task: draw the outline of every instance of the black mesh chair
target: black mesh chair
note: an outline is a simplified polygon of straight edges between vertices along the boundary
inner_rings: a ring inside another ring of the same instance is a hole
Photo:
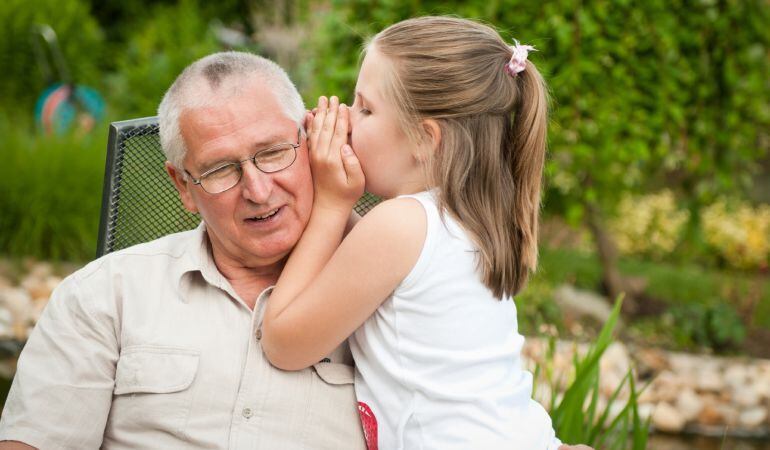
[[[164,168],[165,157],[160,146],[157,117],[150,117],[111,123],[109,135],[97,251],[97,257],[117,250],[148,241],[176,232],[192,229],[200,223],[200,217],[185,210],[172,183]],[[362,215],[375,206],[380,199],[365,193],[356,206],[356,211]]]

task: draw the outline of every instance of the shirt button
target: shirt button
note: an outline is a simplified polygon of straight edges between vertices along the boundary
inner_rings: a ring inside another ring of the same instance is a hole
[[[252,417],[253,416],[253,412],[251,408],[245,408],[242,410],[242,414],[244,418],[248,419]]]
[[[258,341],[260,341],[262,337],[262,332],[260,327],[259,329],[257,329],[255,333],[256,339]]]

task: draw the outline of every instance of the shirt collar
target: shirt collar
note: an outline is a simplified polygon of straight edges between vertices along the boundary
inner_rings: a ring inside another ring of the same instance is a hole
[[[190,290],[195,282],[205,283],[226,292],[234,299],[239,299],[239,297],[229,282],[219,271],[214,261],[209,239],[206,229],[205,222],[201,221],[197,228],[191,231],[192,235],[187,243],[181,259],[180,269],[178,273],[180,300],[187,303],[190,297]],[[264,299],[272,292],[273,285],[265,289],[259,296],[256,305],[264,303]]]
[[[202,278],[203,282],[225,291],[233,295],[234,293],[228,281],[221,275],[214,262],[205,223],[202,220],[198,227],[191,231],[192,235],[186,244],[178,274],[180,298],[183,302],[187,302],[189,298],[189,291],[193,283]]]

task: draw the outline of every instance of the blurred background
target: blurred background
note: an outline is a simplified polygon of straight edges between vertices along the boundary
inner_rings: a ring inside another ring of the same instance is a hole
[[[108,122],[154,115],[162,95],[178,73],[196,58],[225,48],[250,51],[272,58],[287,70],[310,106],[319,95],[336,95],[351,103],[362,41],[386,26],[404,18],[427,14],[451,14],[480,19],[496,27],[504,37],[538,47],[530,57],[550,84],[552,107],[542,227],[540,269],[517,301],[521,331],[528,336],[590,343],[608,317],[613,298],[625,293],[618,337],[638,378],[652,386],[643,402],[672,406],[673,424],[662,424],[652,408],[645,413],[658,430],[719,436],[710,444],[688,438],[661,438],[653,448],[770,448],[762,441],[768,436],[770,389],[770,233],[770,0],[697,0],[693,1],[559,0],[540,2],[505,0],[439,1],[238,0],[206,1],[4,0],[0,5],[0,285],[0,349],[9,362],[2,369],[6,382],[13,374],[13,358],[59,279],[95,257]],[[694,369],[712,367],[720,382],[687,385],[681,360],[695,354]],[[668,398],[655,385],[661,375],[675,378]],[[750,441],[721,439],[733,433],[756,438]],[[741,402],[740,389],[756,386]],[[679,393],[686,390],[695,396],[684,401]]]

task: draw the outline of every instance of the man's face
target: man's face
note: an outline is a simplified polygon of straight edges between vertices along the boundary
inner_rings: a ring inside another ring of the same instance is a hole
[[[200,213],[206,224],[217,265],[223,262],[253,268],[267,267],[282,260],[297,243],[309,219],[313,198],[312,182],[308,159],[306,141],[303,134],[294,164],[278,172],[267,174],[260,171],[250,162],[242,163],[243,175],[237,186],[218,194],[209,194],[190,180],[182,181],[180,170],[169,169],[185,206],[188,210]],[[257,80],[251,82],[236,96],[216,100],[213,104],[183,111],[180,117],[180,129],[187,148],[183,167],[196,179],[206,171],[227,162],[241,161],[254,155],[256,151],[278,143],[297,143],[297,123],[287,117],[274,94]]]

